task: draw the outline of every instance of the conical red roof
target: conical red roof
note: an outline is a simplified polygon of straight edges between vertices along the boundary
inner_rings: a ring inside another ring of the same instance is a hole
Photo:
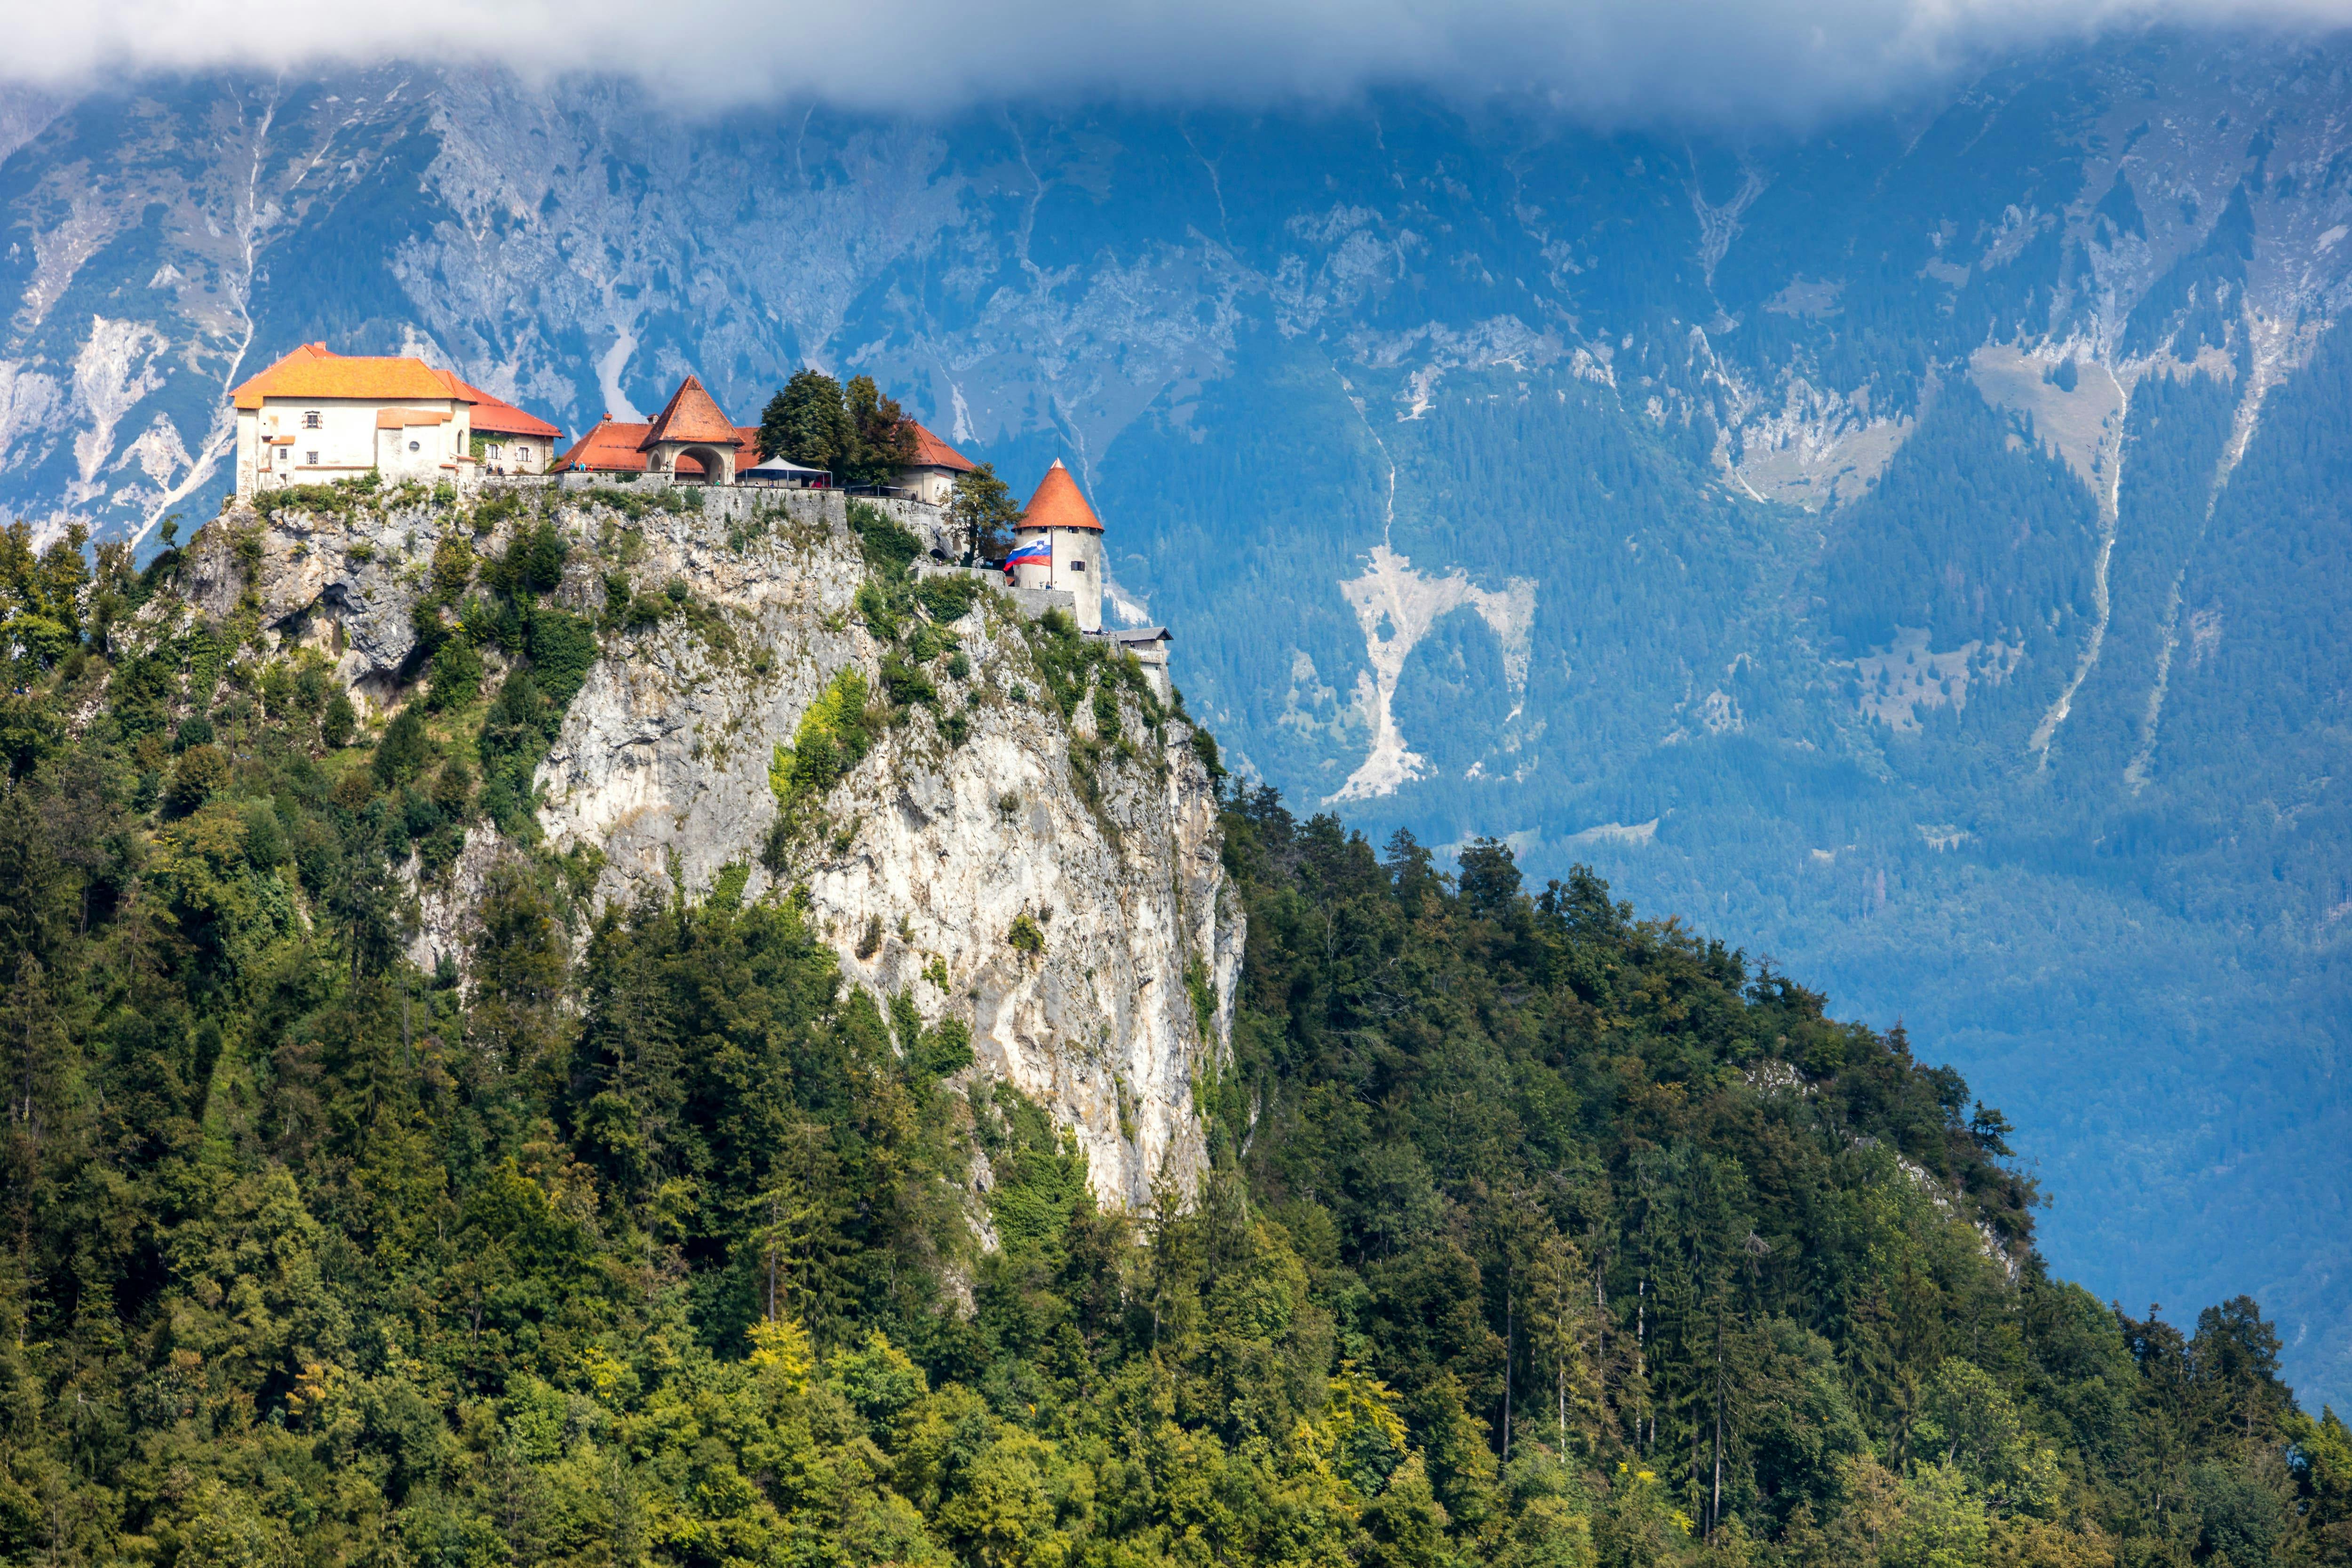
[[[647,450],[664,441],[688,441],[709,443],[728,447],[736,445],[736,429],[696,376],[689,374],[681,384],[647,431],[639,449]]]
[[[1076,481],[1061,461],[1055,459],[1027,504],[1021,530],[1061,528],[1102,531],[1102,525],[1084,497]]]

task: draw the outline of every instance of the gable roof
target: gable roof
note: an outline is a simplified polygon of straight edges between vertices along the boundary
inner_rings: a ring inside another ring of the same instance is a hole
[[[648,429],[642,444],[646,449],[661,442],[689,441],[734,445],[739,439],[738,431],[695,375],[687,375]]]
[[[551,473],[568,470],[635,474],[646,472],[653,425],[642,423],[616,422],[606,414],[551,467]],[[757,462],[757,427],[730,427],[739,471]],[[702,476],[703,470],[698,459],[681,454],[676,467],[679,476]]]
[[[918,421],[907,420],[915,436],[914,455],[908,466],[939,468],[957,472],[972,472],[977,466]]]
[[[1100,522],[1064,464],[1058,459],[1055,460],[1027,504],[1017,531],[1058,528],[1103,531]]]
[[[471,429],[481,434],[534,437],[552,440],[561,437],[560,428],[462,381],[456,383],[465,397],[474,405],[471,419]]]
[[[575,469],[596,471],[644,472],[647,461],[640,445],[651,426],[647,424],[615,422],[606,413],[593,425],[552,465],[554,470]]]
[[[283,398],[474,401],[457,378],[408,356],[341,356],[326,349],[322,343],[303,344],[232,391],[237,409],[259,409],[265,398]]]

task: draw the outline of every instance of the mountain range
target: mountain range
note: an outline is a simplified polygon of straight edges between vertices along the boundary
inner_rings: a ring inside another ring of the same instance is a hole
[[[1537,881],[1588,862],[1645,910],[1674,910],[1965,1074],[2011,1121],[2054,1264],[2128,1305],[2260,1296],[2313,1403],[2352,1391],[2344,977],[2352,820],[2333,785],[2347,718],[2352,345],[2333,326],[2352,274],[2351,46],[2334,39],[2180,32],[2023,55],[1904,103],[1769,135],[1595,127],[1542,102],[1393,93],[1270,111],[1031,103],[884,119],[806,103],[695,113],[623,81],[399,64],[278,79],[217,73],[0,96],[0,503],[37,522],[152,542],[166,518],[211,516],[228,488],[227,388],[299,342],[425,356],[570,429],[652,408],[690,370],[742,421],[803,364],[873,376],[933,428],[1024,491],[1054,457],[1068,461],[1104,517],[1118,611],[1176,627],[1179,682],[1239,770],[1381,837],[1507,838]]]

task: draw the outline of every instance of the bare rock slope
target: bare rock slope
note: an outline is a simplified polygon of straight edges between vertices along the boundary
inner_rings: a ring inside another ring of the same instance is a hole
[[[1224,1052],[1243,932],[1237,903],[1223,883],[1214,790],[1187,721],[1146,698],[1106,659],[1083,660],[1073,688],[1066,636],[1039,627],[992,589],[948,627],[960,652],[929,667],[938,700],[897,705],[867,752],[783,835],[772,773],[817,701],[848,672],[879,694],[888,651],[857,605],[870,571],[837,497],[710,492],[695,500],[547,490],[489,507],[387,497],[334,514],[231,508],[194,551],[192,587],[207,609],[255,605],[266,635],[318,647],[378,721],[417,690],[415,614],[445,539],[462,535],[476,560],[496,559],[520,530],[551,521],[569,547],[551,603],[595,619],[600,650],[537,772],[536,819],[546,849],[593,849],[599,902],[740,886],[743,898],[803,896],[850,984],[911,999],[929,1022],[957,1016],[971,1026],[975,1074],[1009,1082],[1049,1110],[1083,1146],[1100,1198],[1136,1206],[1163,1175],[1188,1188],[1205,1158],[1193,1084]],[[457,867],[421,886],[417,957],[462,956],[484,867],[516,846],[477,826]],[[635,626],[604,611],[623,593],[679,610]],[[919,535],[938,524],[927,508],[890,509]],[[1057,636],[1065,666],[1045,671]]]

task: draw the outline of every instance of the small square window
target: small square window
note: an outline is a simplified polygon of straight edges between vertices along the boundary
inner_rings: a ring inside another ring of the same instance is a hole
[[[1087,569],[1085,560],[1073,561],[1071,569],[1077,573],[1084,573]]]
[[[319,410],[305,411],[303,418],[303,428],[315,429],[321,427],[321,416]]]
[[[305,455],[308,466],[315,467],[319,466],[320,453],[315,450],[310,450]]]

